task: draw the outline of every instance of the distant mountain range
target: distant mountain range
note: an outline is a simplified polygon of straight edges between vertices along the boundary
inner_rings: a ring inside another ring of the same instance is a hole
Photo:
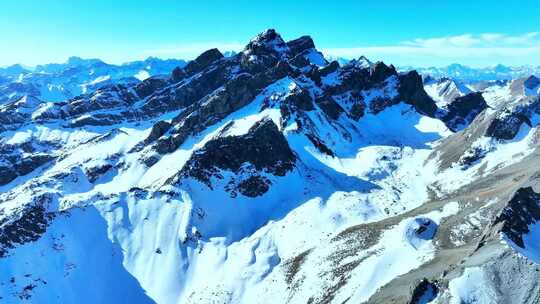
[[[471,82],[483,81],[504,80],[509,80],[533,75],[540,76],[540,66],[529,66],[527,65],[515,67],[507,66],[500,64],[491,67],[475,68],[456,63],[443,67],[428,67],[406,66],[399,66],[396,68],[400,71],[410,71],[415,70],[419,73],[425,76],[430,76],[433,78],[449,78],[460,81]],[[346,64],[351,60],[346,58],[330,56],[325,57],[330,61],[337,61],[341,66]],[[362,56],[361,58],[366,58]]]
[[[441,78],[443,77],[450,78],[462,81],[479,81],[502,80],[507,80],[530,76],[533,75],[537,76],[540,75],[540,67],[528,66],[513,67],[502,65],[500,64],[492,67],[478,68],[474,68],[458,64],[452,64],[445,67],[434,67],[422,68],[409,66],[397,68],[404,71],[415,70],[424,75],[429,75],[435,78]]]
[[[64,63],[52,63],[30,67],[18,64],[0,68],[0,104],[19,99],[24,96],[32,96],[41,100],[57,102],[66,100],[82,94],[88,94],[103,86],[113,84],[135,84],[152,76],[168,74],[176,67],[184,67],[188,61],[179,59],[162,59],[150,57],[145,60],[129,62],[120,65],[108,64],[99,59],[85,59],[78,57],[71,57]],[[474,68],[458,64],[452,64],[445,67],[430,67],[426,68],[410,66],[397,67],[397,71],[408,71],[415,70],[425,77],[429,76],[434,79],[447,78],[466,83],[475,83],[483,81],[510,80],[533,75],[540,76],[540,67],[527,66],[515,67],[500,65],[483,68]],[[329,62],[336,61],[342,66],[352,61],[342,57],[325,56]],[[354,61],[361,65],[370,66],[374,63],[362,56]],[[238,53],[231,51],[227,51],[223,55],[230,58]]]
[[[182,60],[170,59],[165,60],[153,57],[148,58],[142,61],[134,61],[119,65],[108,64],[99,59],[84,59],[77,57],[71,57],[64,63],[54,63],[41,65],[31,68],[18,64],[0,69],[0,104],[27,96],[31,96],[48,101],[62,101],[83,94],[91,93],[98,88],[109,84],[136,83],[155,75],[168,74],[176,67],[182,67],[186,65],[186,61]]]

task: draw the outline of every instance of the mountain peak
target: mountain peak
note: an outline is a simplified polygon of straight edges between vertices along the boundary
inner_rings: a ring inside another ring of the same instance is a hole
[[[80,57],[76,56],[72,56],[68,58],[67,63],[68,64],[80,64],[84,62],[84,61],[85,60]]]
[[[280,33],[277,33],[275,29],[267,29],[262,32],[258,34],[253,38],[249,42],[263,41],[261,42],[278,40],[284,41],[283,40],[279,34]]]
[[[494,69],[494,71],[501,73],[505,73],[511,71],[511,68],[510,68],[506,66],[501,64],[497,64],[493,69]]]
[[[273,29],[267,29],[256,36],[250,40],[244,51],[251,54],[252,53],[256,55],[261,52],[265,52],[270,51],[280,53],[282,53],[288,50],[288,46],[279,34]]]
[[[362,55],[358,59],[354,61],[355,66],[365,68],[369,68],[373,66],[373,61],[372,63],[369,59]]]
[[[69,66],[81,66],[97,64],[102,63],[104,62],[99,59],[86,59],[76,56],[73,56],[69,57],[66,63]]]
[[[223,54],[216,48],[214,48],[206,51],[199,55],[194,61],[198,63],[198,64],[202,64],[205,65],[216,60],[223,58]]]
[[[13,64],[15,65],[8,66],[4,68],[0,68],[0,71],[2,71],[6,74],[10,74],[11,75],[25,73],[29,72],[29,70],[25,68],[20,64]]]

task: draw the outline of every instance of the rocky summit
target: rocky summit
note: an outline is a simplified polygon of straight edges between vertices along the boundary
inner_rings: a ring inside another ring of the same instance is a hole
[[[538,77],[529,76],[496,82],[465,82],[447,77],[433,78],[412,70],[403,72],[384,62],[371,62],[365,57],[340,63],[326,59],[308,35],[286,42],[276,30],[269,29],[253,37],[240,52],[223,55],[218,48],[207,50],[190,62],[150,59],[156,70],[137,63],[114,68],[115,76],[91,83],[71,77],[68,84],[79,89],[51,99],[30,81],[38,76],[62,80],[66,74],[83,76],[87,70],[113,69],[100,61],[72,58],[64,65],[47,65],[32,73],[17,65],[0,73],[0,123],[0,303],[493,303],[538,303],[540,299],[540,225],[540,149],[540,94]]]

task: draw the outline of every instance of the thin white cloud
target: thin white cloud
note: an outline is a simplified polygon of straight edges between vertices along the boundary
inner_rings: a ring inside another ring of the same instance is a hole
[[[518,65],[540,65],[540,32],[531,32],[519,35],[510,35],[499,33],[467,34],[452,36],[429,38],[419,38],[408,41],[404,41],[395,45],[363,47],[339,48],[328,48],[323,50],[327,55],[349,58],[355,58],[363,55],[374,60],[382,60],[399,65],[414,65],[419,66],[444,65],[456,62],[476,66],[483,66],[499,64]]]
[[[487,33],[476,35],[470,34],[466,34],[454,36],[443,37],[423,39],[421,38],[403,42],[404,45],[428,48],[431,47],[460,47],[464,48],[473,47],[487,48],[498,47],[507,47],[512,48],[536,46],[540,46],[540,36],[538,32],[532,32],[519,35],[508,35],[500,33]]]

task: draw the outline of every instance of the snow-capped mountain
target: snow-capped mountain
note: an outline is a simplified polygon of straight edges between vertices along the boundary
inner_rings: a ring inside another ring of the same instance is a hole
[[[491,81],[500,80],[509,80],[533,75],[540,76],[540,67],[529,66],[511,67],[499,64],[492,67],[478,68],[474,68],[458,64],[452,64],[445,67],[436,67],[422,68],[406,66],[398,69],[404,71],[414,70],[423,75],[430,76],[434,78],[449,78],[465,82]]]
[[[107,64],[98,59],[82,59],[78,57],[70,57],[66,63],[39,65],[31,69],[18,65],[14,65],[4,68],[0,68],[0,104],[11,101],[17,100],[24,96],[31,96],[45,101],[60,102],[82,94],[90,93],[103,86],[111,84],[135,84],[147,78],[157,75],[168,74],[175,68],[185,66],[186,61],[170,59],[166,60],[150,57],[143,61],[136,61],[118,65]]]
[[[537,303],[540,255],[537,242],[540,199],[537,168],[540,79],[532,76],[475,88],[450,79],[423,81],[418,71],[398,72],[394,66],[361,58],[342,65],[336,61],[328,62],[307,35],[287,42],[274,30],[267,30],[253,38],[240,53],[225,58],[217,49],[208,50],[185,66],[175,68],[169,75],[149,78],[136,83],[115,83],[62,102],[50,102],[28,96],[0,105],[0,297],[3,303],[350,303]]]
[[[345,65],[351,61],[353,59],[350,59],[338,56],[334,56],[327,54],[325,54],[325,58],[329,61],[336,61],[341,65]],[[364,58],[368,59],[367,58],[363,56],[360,58]]]
[[[540,66],[530,66],[526,65],[522,66],[507,66],[500,64],[495,65],[491,67],[475,68],[455,63],[447,66],[439,67],[425,67],[403,66],[396,67],[398,71],[416,71],[420,74],[426,77],[430,77],[436,79],[447,78],[466,83],[471,83],[495,81],[505,81],[523,77],[527,77],[532,75],[536,76],[540,76]],[[349,63],[351,59],[336,56],[326,55],[327,60],[332,61],[337,61],[342,65]],[[366,58],[362,56],[360,59]]]

